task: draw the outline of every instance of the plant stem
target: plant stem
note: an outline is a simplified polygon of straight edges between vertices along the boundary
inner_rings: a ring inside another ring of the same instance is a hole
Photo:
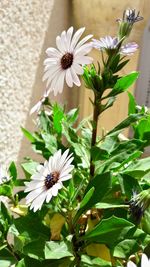
[[[80,256],[78,252],[78,248],[79,249],[77,245],[77,240],[74,227],[72,220],[72,213],[70,210],[67,217],[68,217],[67,224],[68,222],[68,227],[71,235],[73,236],[72,239],[73,249],[75,258],[75,262],[76,266],[75,264],[76,267],[80,267],[80,259],[81,261]]]
[[[7,242],[7,247],[9,251],[16,260],[19,261],[21,259],[19,255],[15,252],[14,251],[12,246]]]
[[[94,94],[95,99],[94,100],[94,104],[93,119],[93,129],[92,133],[91,148],[95,145],[96,141],[97,133],[98,119],[100,114],[99,105],[100,107],[100,102],[98,103],[96,94]],[[95,167],[92,161],[92,157],[91,156],[90,165],[90,176],[93,177],[94,175]]]

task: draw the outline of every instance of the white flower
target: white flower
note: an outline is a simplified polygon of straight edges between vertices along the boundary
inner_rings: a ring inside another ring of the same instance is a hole
[[[0,184],[2,184],[7,182],[11,179],[9,173],[8,175],[8,171],[6,167],[4,166],[0,166]]]
[[[100,40],[94,39],[92,39],[92,46],[97,49],[101,50],[105,50],[108,51],[118,49],[120,42],[118,38],[116,37],[107,36],[103,38],[98,39]],[[134,42],[130,43],[129,43],[122,46],[121,47],[119,50],[120,54],[127,55],[131,55],[138,49],[138,45]]]
[[[38,113],[41,108],[42,105],[45,101],[48,96],[47,92],[46,90],[44,94],[39,101],[34,105],[30,111],[30,115],[34,113],[35,112],[37,112]]]
[[[150,258],[148,261],[148,256],[147,258],[146,254],[142,254],[141,263],[141,267],[150,267]],[[138,267],[131,261],[130,260],[127,264],[127,267]]]
[[[86,28],[81,28],[73,34],[73,27],[70,27],[67,31],[63,31],[60,36],[57,36],[56,41],[56,45],[58,49],[50,47],[46,51],[48,58],[44,61],[45,69],[44,68],[45,73],[43,77],[43,81],[47,80],[46,86],[48,89],[48,93],[54,91],[55,96],[63,91],[64,82],[65,80],[67,84],[70,88],[74,84],[80,87],[81,83],[79,79],[77,75],[82,75],[84,71],[83,70],[82,65],[89,64],[94,60],[87,55],[92,49],[91,43],[86,43],[93,35],[89,35],[78,41]]]
[[[116,37],[112,38],[111,36],[107,36],[103,38],[100,38],[100,40],[94,39],[91,40],[93,41],[92,44],[94,48],[102,50],[107,49],[116,49],[118,44],[118,38]]]
[[[131,55],[138,49],[138,45],[134,42],[130,43],[129,43],[123,46],[121,46],[120,53],[126,55]]]
[[[40,210],[44,201],[46,200],[47,204],[51,199],[52,197],[57,195],[58,194],[58,190],[62,188],[63,184],[62,182],[67,180],[71,178],[72,176],[70,172],[72,171],[74,167],[71,163],[73,160],[72,154],[68,155],[69,151],[68,148],[62,155],[61,150],[59,150],[44,163],[44,167],[43,165],[38,165],[37,170],[35,174],[31,176],[31,181],[25,183],[26,187],[25,192],[30,192],[26,197],[26,202],[29,206],[30,204],[30,209],[33,209],[35,213],[38,209]]]

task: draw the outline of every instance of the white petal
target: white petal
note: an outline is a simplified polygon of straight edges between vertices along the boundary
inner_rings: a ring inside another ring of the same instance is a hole
[[[51,198],[52,198],[52,195],[51,190],[48,190],[46,200],[47,203],[50,202]]]
[[[75,50],[75,53],[74,54],[76,59],[76,56],[80,56],[81,55],[82,56],[88,54],[92,49],[92,43],[90,44],[86,44]]]
[[[67,175],[62,177],[61,180],[61,181],[65,181],[71,179],[72,177],[72,175],[70,174]]]
[[[31,191],[26,197],[26,202],[27,204],[30,203],[36,198],[43,192],[47,192],[46,191],[45,187],[42,187]]]
[[[69,172],[68,173],[72,171],[74,167],[74,165],[67,165],[67,163],[66,163],[61,172],[61,173],[63,176],[65,172]],[[60,174],[60,176],[61,176],[61,175]]]
[[[148,258],[147,258],[146,254],[142,254],[141,263],[141,267],[150,267]]]
[[[57,72],[51,83],[50,87],[51,91],[54,91],[54,95],[56,96],[58,92],[58,88],[57,90],[56,86],[58,78],[61,73],[61,72],[60,70],[59,74],[59,76]]]
[[[71,87],[73,86],[73,84],[71,72],[69,67],[66,71],[66,74],[65,79],[68,86]]]
[[[76,57],[76,62],[79,64],[83,64],[81,65],[87,64],[91,64],[93,60],[94,59],[88,56],[78,56],[80,57]]]
[[[24,192],[28,192],[32,190],[34,190],[38,188],[40,188],[44,186],[44,181],[42,181],[32,180],[32,181],[28,183],[29,182],[25,182],[25,186],[29,187],[27,188],[26,188]]]
[[[46,65],[52,66],[50,65],[55,66],[57,64],[58,60],[58,58],[48,58],[46,59],[45,59],[43,64]],[[61,57],[60,56],[60,58],[61,58]]]
[[[82,75],[84,72],[83,68],[78,64],[75,62],[74,61],[73,65],[72,65],[75,71],[78,75]]]
[[[57,92],[62,93],[64,85],[65,71],[62,71],[59,76],[56,84]],[[54,94],[55,96],[55,91]]]
[[[138,267],[131,261],[130,260],[127,264],[127,267]]]
[[[65,48],[64,44],[61,40],[61,38],[62,37],[58,36],[56,38],[56,44],[59,50],[63,53],[65,53]]]
[[[66,31],[63,31],[61,34],[61,42],[63,43],[64,51],[67,52],[68,50],[68,46],[67,42]]]
[[[73,37],[71,43],[70,48],[70,52],[72,52],[76,45],[78,41],[83,33],[85,29],[85,27],[81,28],[77,31],[76,32]]]
[[[62,53],[59,53],[61,52],[56,49],[51,47],[47,49],[46,52],[49,57],[55,57],[60,58],[62,55]]]
[[[75,85],[80,86],[81,84],[81,83],[76,73],[75,74],[75,69],[74,71],[73,66],[71,66],[71,73],[73,81]]]
[[[69,154],[69,149],[67,149],[62,155],[58,162],[57,163],[57,167],[58,171],[60,171],[64,165],[67,160],[68,152]]]
[[[43,191],[45,192],[43,192],[34,200],[33,201],[30,207],[30,209],[33,209],[35,213],[38,209],[40,210],[43,204],[45,199],[46,199],[47,193],[48,192]]]
[[[39,102],[38,102],[32,107],[30,111],[30,115],[31,115],[35,112],[37,112],[38,113],[40,109],[42,104],[40,100]]]
[[[93,37],[93,35],[91,34],[89,35],[88,35],[85,37],[77,44],[76,49],[81,48],[79,47],[83,46],[83,44],[89,40],[89,39]]]
[[[73,27],[70,27],[67,32],[67,39],[68,49],[70,49],[70,45],[73,32]]]
[[[52,194],[53,196],[57,196],[58,192],[58,188],[56,183],[51,189]]]

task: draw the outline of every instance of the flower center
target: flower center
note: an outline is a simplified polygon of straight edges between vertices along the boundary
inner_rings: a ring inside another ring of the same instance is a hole
[[[73,62],[73,54],[69,53],[66,53],[66,54],[62,56],[61,61],[61,67],[65,70],[70,67],[71,67],[71,66]]]
[[[45,185],[47,189],[49,189],[55,184],[56,184],[59,179],[59,173],[55,171],[56,172],[53,172],[47,175],[45,179]]]

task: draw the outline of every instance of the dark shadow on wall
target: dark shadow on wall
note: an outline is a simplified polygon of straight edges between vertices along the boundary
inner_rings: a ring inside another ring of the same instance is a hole
[[[46,56],[45,51],[48,47],[55,46],[55,42],[56,36],[60,34],[64,30],[71,26],[73,22],[72,17],[72,0],[55,0],[52,12],[49,19],[48,26],[45,36],[45,40],[44,40],[39,62],[37,70],[34,84],[32,89],[32,93],[29,110],[38,102],[42,95],[44,91],[44,83],[42,82],[43,70],[43,62]],[[63,93],[54,98],[53,94],[50,95],[50,99],[62,103],[66,103],[68,108],[74,107],[78,105],[79,101],[78,100],[79,95],[78,92],[78,88],[73,89],[65,87]],[[17,161],[19,166],[22,161],[23,161],[24,157],[30,157],[35,160],[41,160],[41,157],[33,152],[30,144],[28,140],[23,136],[20,148]],[[36,115],[30,116],[28,112],[24,126],[27,129],[32,132],[34,131],[36,126],[33,121],[36,119]],[[18,171],[21,173],[21,170]]]

